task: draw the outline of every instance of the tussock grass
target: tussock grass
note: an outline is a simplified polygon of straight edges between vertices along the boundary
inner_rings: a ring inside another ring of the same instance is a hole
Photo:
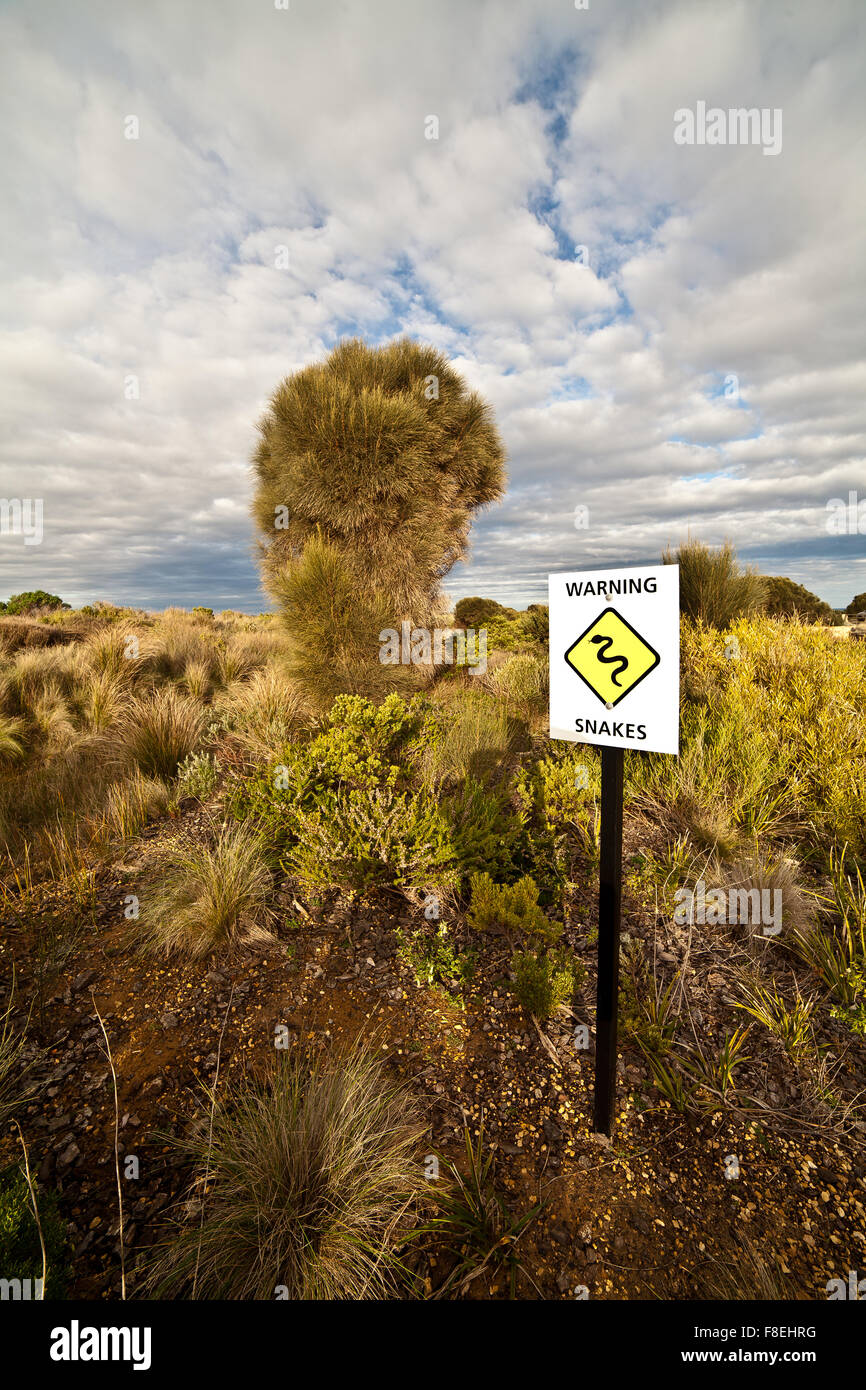
[[[258,836],[243,825],[226,825],[211,844],[188,840],[179,842],[159,868],[159,877],[142,897],[141,915],[134,931],[140,945],[147,953],[201,958],[214,950],[271,939],[268,924],[274,915],[267,904],[273,883]]]
[[[13,763],[23,759],[25,746],[22,738],[23,726],[23,721],[14,717],[0,715],[0,765]]]
[[[162,814],[167,810],[171,795],[170,787],[161,779],[144,776],[137,768],[132,777],[116,783],[108,789],[99,826],[100,833],[108,842],[125,841],[136,836],[150,820]]]
[[[294,741],[310,722],[311,716],[306,698],[289,679],[278,671],[269,668],[254,674],[249,682],[236,688],[225,697],[219,707],[236,739],[255,758],[266,758],[286,744]]]
[[[506,662],[498,666],[490,673],[489,684],[496,695],[514,704],[527,713],[544,705],[548,694],[548,669],[546,663],[529,654],[519,654],[509,658]]]
[[[716,1257],[712,1257],[699,1296],[709,1300],[788,1301],[793,1297],[791,1279],[783,1273],[781,1258],[744,1235],[740,1234],[730,1239]]]
[[[149,696],[135,698],[117,723],[113,737],[116,757],[122,762],[136,766],[145,774],[154,777],[170,778],[174,775],[180,762],[197,748],[203,736],[206,717],[204,708],[170,686],[158,690]]]
[[[268,1082],[252,1082],[214,1099],[211,1127],[184,1146],[198,1162],[197,1192],[207,1191],[199,1217],[182,1228],[152,1275],[157,1296],[273,1300],[278,1289],[291,1300],[374,1300],[395,1293],[399,1275],[398,1246],[404,1235],[406,1214],[425,1186],[421,1166],[413,1152],[424,1131],[406,1088],[389,1080],[372,1055],[357,1049],[345,1058],[304,1064],[291,1057],[279,1065]]]
[[[86,687],[85,700],[85,715],[89,727],[96,732],[103,732],[113,725],[129,701],[129,687],[120,674],[110,670],[102,670],[94,673]]]
[[[731,900],[731,891],[738,895],[736,900],[741,907],[745,906],[745,895],[749,895],[752,904],[767,901],[772,909],[777,901],[781,906],[781,918],[781,933],[774,933],[779,940],[807,935],[813,923],[815,910],[814,896],[807,891],[801,882],[797,863],[789,856],[762,849],[756,843],[748,853],[738,856],[728,868],[717,866],[712,878],[712,886],[722,888]],[[744,923],[732,924],[761,937],[762,926],[753,922],[750,928]]]
[[[200,658],[194,658],[187,661],[180,683],[192,698],[204,701],[210,696],[213,686],[210,661],[205,661]]]

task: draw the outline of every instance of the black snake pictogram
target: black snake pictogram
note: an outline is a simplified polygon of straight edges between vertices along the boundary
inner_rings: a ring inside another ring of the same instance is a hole
[[[593,644],[601,644],[597,653],[598,661],[607,664],[618,664],[618,670],[611,673],[611,680],[614,685],[621,689],[621,684],[618,678],[627,668],[629,664],[628,659],[623,656],[610,656],[605,654],[613,644],[613,640],[610,636],[596,635],[590,639]]]

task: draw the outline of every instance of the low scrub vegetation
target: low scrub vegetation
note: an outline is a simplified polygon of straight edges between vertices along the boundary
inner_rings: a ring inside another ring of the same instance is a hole
[[[488,670],[373,667],[368,688],[334,692],[293,652],[280,618],[205,611],[152,615],[104,605],[89,613],[56,611],[57,644],[32,647],[9,625],[0,656],[0,837],[6,861],[1,903],[17,984],[0,999],[0,1111],[41,1144],[45,1129],[32,1124],[31,1071],[54,1043],[59,1007],[98,1028],[87,992],[98,967],[133,981],[124,1007],[98,999],[121,1077],[131,1058],[184,1049],[213,1106],[191,1124],[188,1077],[158,1113],[149,1080],[117,1112],[161,1135],[174,1106],[191,1190],[169,1232],[163,1203],[154,1231],[164,1247],[147,1284],[139,1251],[128,1275],[139,1293],[205,1298],[533,1295],[533,1282],[574,1240],[539,1234],[552,1175],[578,1207],[586,1170],[569,1167],[587,1138],[599,865],[600,763],[597,749],[549,741],[546,732],[547,612],[473,599],[457,605],[454,621],[488,628]],[[720,1179],[694,1135],[710,1124],[727,1152],[773,1157],[777,1195],[820,1149],[855,1167],[862,1129],[866,1034],[866,644],[836,640],[819,614],[760,612],[757,582],[734,561],[693,547],[678,555],[683,573],[681,756],[626,755],[623,949],[620,974],[619,1126],[636,1155],[669,1153],[674,1133],[707,1190]],[[98,1110],[100,1133],[111,1131],[110,1092],[97,1086],[56,1102],[62,1132],[35,1190],[50,1222],[52,1163],[72,1173],[96,1126],[67,1139],[64,1117]],[[120,1259],[116,1209],[98,1229],[100,1271]],[[346,1058],[341,1050],[374,1015],[383,1033]],[[730,1253],[692,1222],[689,1247]],[[696,1262],[679,1294],[703,1297]],[[612,1201],[618,1177],[608,1164],[598,1180]],[[648,1191],[668,1181],[666,1169],[641,1174]],[[31,1236],[17,1183],[16,1230]],[[445,1144],[439,1179],[425,1170]],[[305,565],[320,553],[308,535]]]

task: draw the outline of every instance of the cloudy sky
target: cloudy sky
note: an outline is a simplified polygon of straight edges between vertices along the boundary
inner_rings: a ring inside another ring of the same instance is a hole
[[[0,594],[44,586],[76,604],[103,598],[145,607],[204,604],[255,611],[267,606],[259,588],[249,507],[253,427],[277,381],[353,333],[378,342],[404,332],[442,347],[492,403],[509,453],[509,495],[475,524],[471,558],[448,577],[450,594],[480,593],[521,605],[545,596],[547,571],[656,560],[667,541],[733,538],[742,557],[769,573],[785,573],[837,604],[866,589],[864,290],[864,7],[861,0],[654,3],[645,0],[445,0],[248,0],[53,0],[5,4],[0,21],[2,139],[2,496],[44,499],[43,542],[0,535]],[[781,151],[766,155],[761,144],[676,144],[673,113],[699,106],[780,111]],[[843,535],[828,531],[828,501],[855,493],[863,516],[859,535],[855,505]]]

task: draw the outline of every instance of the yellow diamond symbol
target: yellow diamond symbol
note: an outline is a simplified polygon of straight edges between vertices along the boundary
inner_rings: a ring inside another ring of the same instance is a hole
[[[659,654],[615,609],[609,607],[603,611],[565,653],[565,660],[592,691],[608,708],[612,708],[659,664]]]

